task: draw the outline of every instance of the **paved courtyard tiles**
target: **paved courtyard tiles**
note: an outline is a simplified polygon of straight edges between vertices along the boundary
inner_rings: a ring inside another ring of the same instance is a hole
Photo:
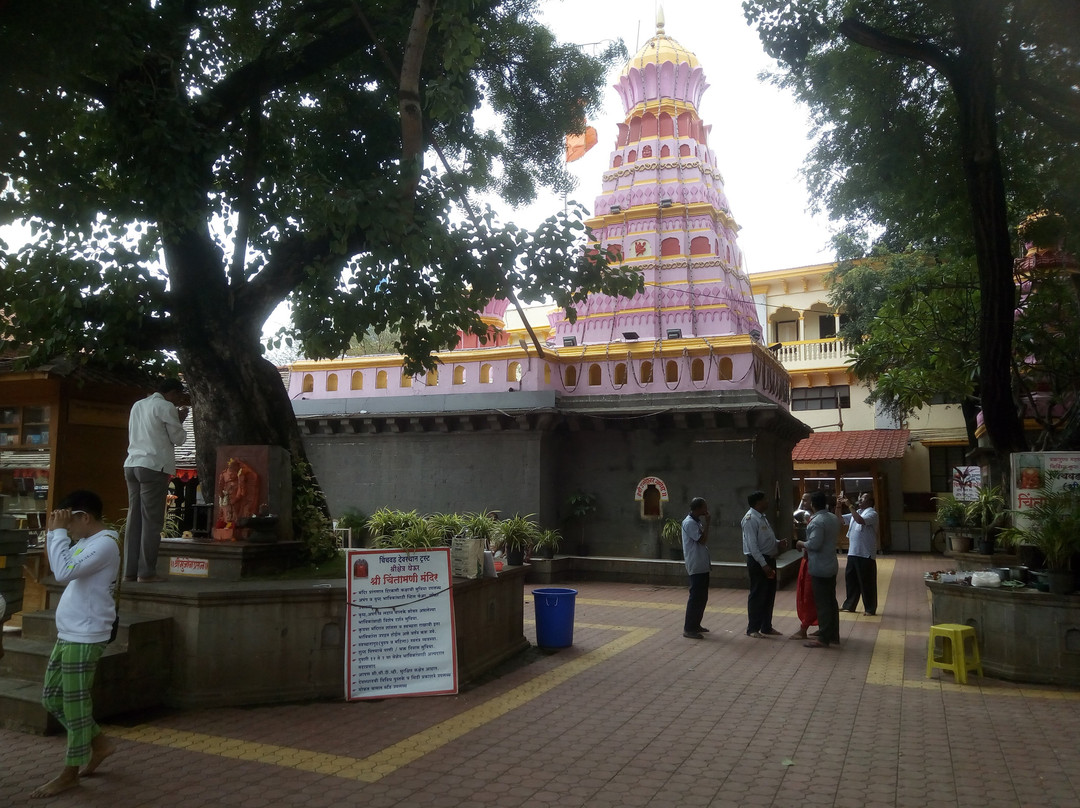
[[[556,652],[528,652],[525,663],[456,696],[148,714],[106,727],[118,739],[119,751],[77,789],[41,803],[27,799],[29,791],[52,776],[62,760],[63,737],[43,738],[0,730],[0,805],[202,808],[206,806],[372,806],[622,808],[626,806],[972,806],[1080,806],[1080,693],[1066,689],[1010,683],[971,675],[968,686],[957,686],[949,673],[924,678],[930,607],[921,573],[940,564],[935,557],[896,555],[879,559],[880,614],[841,614],[841,648],[809,649],[782,636],[759,641],[745,636],[745,590],[712,590],[705,623],[711,630],[701,642],[681,637],[685,590],[629,584],[579,583],[573,647]],[[777,596],[776,627],[787,635],[797,627],[793,586]]]

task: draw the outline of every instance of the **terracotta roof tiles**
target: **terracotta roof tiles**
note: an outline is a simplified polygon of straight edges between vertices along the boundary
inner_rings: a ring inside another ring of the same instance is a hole
[[[902,457],[906,450],[910,435],[909,429],[879,429],[856,431],[815,433],[799,442],[793,450],[792,458],[795,462],[886,459]]]

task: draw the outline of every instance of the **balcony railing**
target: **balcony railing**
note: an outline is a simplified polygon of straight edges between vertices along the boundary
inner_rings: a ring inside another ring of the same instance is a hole
[[[844,340],[838,337],[831,337],[826,339],[812,340],[784,343],[774,350],[775,357],[789,370],[796,368],[804,369],[811,366],[836,366],[846,364],[849,358],[848,346]]]

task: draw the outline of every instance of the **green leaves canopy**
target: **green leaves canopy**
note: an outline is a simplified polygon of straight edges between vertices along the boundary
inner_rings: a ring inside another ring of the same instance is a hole
[[[563,136],[584,126],[584,114],[596,106],[607,67],[623,50],[620,42],[595,59],[557,41],[533,17],[536,0],[403,0],[295,2],[34,2],[10,0],[0,30],[0,177],[0,222],[29,221],[35,235],[31,244],[0,256],[0,296],[9,319],[0,322],[0,333],[45,355],[89,348],[111,361],[176,356],[196,400],[196,426],[211,450],[215,443],[274,443],[301,452],[290,408],[272,367],[259,358],[262,323],[283,299],[294,304],[296,337],[311,357],[336,355],[368,331],[394,330],[414,369],[431,364],[430,351],[449,345],[457,329],[485,330],[476,313],[491,297],[553,298],[570,306],[590,289],[632,294],[638,280],[608,266],[603,255],[584,256],[585,230],[573,216],[557,215],[533,234],[496,223],[490,212],[469,218],[460,207],[470,194],[496,190],[514,202],[530,199],[541,185],[564,189]],[[502,131],[479,130],[473,118],[485,100],[501,118]]]
[[[1000,454],[1026,446],[1011,383],[1015,291],[1012,266],[1015,226],[1024,215],[1045,207],[1064,215],[1076,234],[1080,221],[1080,188],[1072,179],[1080,168],[1080,57],[1080,11],[1072,0],[987,0],[977,3],[922,0],[744,0],[745,14],[785,72],[777,80],[810,106],[818,138],[806,168],[812,191],[834,216],[848,223],[838,242],[842,258],[865,254],[873,241],[894,253],[913,247],[977,261],[979,286],[979,368],[984,419],[992,444]]]

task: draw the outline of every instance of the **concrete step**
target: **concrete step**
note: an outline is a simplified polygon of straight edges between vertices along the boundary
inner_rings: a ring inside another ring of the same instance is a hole
[[[165,617],[144,616],[127,609],[121,609],[117,638],[110,646],[119,646],[128,647],[150,642],[156,643],[155,636],[161,629],[171,632],[171,618]],[[45,609],[23,615],[22,633],[23,639],[42,640],[51,644],[55,642],[57,635],[55,623],[55,609]]]
[[[40,735],[53,734],[61,729],[60,724],[41,706],[41,696],[42,686],[40,681],[36,682],[26,679],[19,679],[0,675],[0,727],[10,730]]]
[[[172,639],[172,618],[142,615],[129,611],[122,612],[117,640],[107,647],[98,665],[92,693],[95,717],[99,720],[126,712],[160,705],[169,679],[168,663]],[[40,703],[44,674],[55,640],[55,613],[51,610],[24,615],[23,636],[5,638],[5,655],[0,661],[0,727],[46,735],[60,729],[58,722],[47,713]]]

